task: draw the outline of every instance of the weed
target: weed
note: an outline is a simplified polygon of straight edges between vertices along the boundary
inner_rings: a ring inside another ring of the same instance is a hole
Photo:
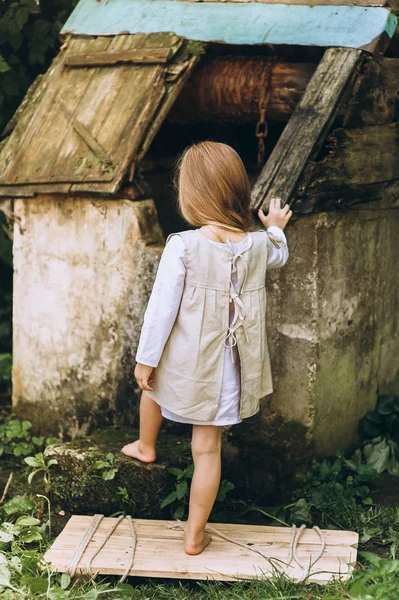
[[[0,456],[4,454],[25,457],[34,453],[48,445],[59,442],[58,438],[50,437],[46,438],[43,436],[33,436],[31,433],[31,423],[27,420],[22,421],[15,419],[7,420],[0,423]]]
[[[95,461],[95,468],[102,471],[102,479],[106,481],[114,479],[115,476],[118,471],[118,469],[115,464],[115,458],[114,454],[110,452],[106,456],[106,460]]]
[[[49,491],[51,486],[50,479],[50,468],[54,465],[58,464],[58,461],[55,459],[50,459],[47,463],[45,460],[42,451],[34,456],[29,456],[24,459],[27,465],[35,469],[29,473],[28,478],[28,483],[31,484],[34,476],[40,472],[43,473],[43,477],[44,487],[45,492]]]
[[[184,469],[173,468],[169,468],[168,472],[176,478],[175,483],[175,490],[170,493],[161,503],[161,508],[174,504],[173,519],[183,519],[187,514],[188,505],[189,501],[190,487],[189,483],[193,476],[194,470],[194,466],[192,463]],[[219,489],[216,499],[216,503],[224,502],[228,493],[235,488],[233,483],[227,480],[222,480]]]

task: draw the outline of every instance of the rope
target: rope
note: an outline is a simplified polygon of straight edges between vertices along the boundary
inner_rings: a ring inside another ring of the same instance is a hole
[[[321,547],[314,560],[310,559],[308,566],[298,557],[298,546],[299,540],[303,533],[306,529],[306,525],[301,525],[298,532],[294,524],[291,529],[291,537],[289,547],[289,551],[288,562],[285,562],[275,557],[267,557],[257,549],[233,538],[229,537],[207,524],[205,531],[213,534],[223,539],[248,550],[256,553],[269,562],[273,568],[275,568],[282,574],[288,577],[288,569],[291,565],[293,558],[302,570],[302,575],[295,581],[302,582],[309,577],[312,568],[322,556],[326,546],[325,536],[318,526],[313,527],[319,537],[321,542]],[[169,523],[169,528],[176,530],[184,530],[184,524],[179,520],[175,523]],[[285,567],[281,568],[273,563],[273,561],[281,563]]]
[[[237,540],[229,537],[212,527],[206,524],[205,531],[213,534],[221,538],[234,544],[258,554],[263,558],[270,563],[273,568],[277,568],[279,570],[273,563],[273,561],[279,562],[287,566],[289,565],[285,563],[282,560],[275,557],[269,557],[263,554],[262,552],[255,548]],[[169,528],[173,530],[184,530],[184,524],[180,521],[178,519],[176,523],[172,522],[169,523]]]
[[[87,572],[90,576],[92,575],[91,568],[92,563],[94,559],[99,553],[103,548],[108,540],[111,536],[120,522],[124,519],[124,515],[121,515],[108,531],[105,537],[98,548],[94,551],[88,559],[87,561],[86,568]]]
[[[310,574],[312,568],[321,557],[324,551],[326,543],[324,534],[322,532],[319,527],[315,526],[313,528],[319,536],[321,543],[321,547],[319,551],[314,560],[310,559],[308,566],[300,560],[297,553],[297,548],[299,540],[303,532],[306,528],[306,526],[302,525],[298,532],[295,542],[293,546],[293,552],[295,560],[302,569],[302,574],[300,578],[298,578],[298,582],[304,581]]]
[[[75,575],[77,567],[85,551],[93,536],[97,531],[100,524],[104,517],[102,514],[95,514],[70,560],[66,568],[66,572],[72,577]],[[126,579],[133,565],[135,552],[137,543],[137,537],[132,519],[130,515],[126,517],[130,527],[133,542],[129,554],[129,561],[120,580],[121,584]],[[98,548],[91,555],[87,561],[86,567],[87,573],[91,576],[92,574],[91,567],[94,559],[104,547],[107,542],[119,524],[125,517],[122,514],[108,531],[105,537]]]
[[[130,515],[127,516],[127,517],[130,527],[133,540],[132,546],[131,547],[128,566],[126,567],[125,571],[120,580],[121,583],[125,580],[133,566],[134,559],[137,542],[137,534],[136,534],[133,521]]]
[[[100,514],[95,514],[76,549],[71,558],[66,568],[66,572],[72,577],[75,575],[78,564],[91,539],[93,535],[97,530],[99,525],[104,517],[104,515]]]
[[[209,525],[207,525],[205,531],[213,534],[227,541],[259,555],[272,565],[271,566],[282,574],[288,576],[287,572],[293,559],[302,570],[302,574],[297,580],[297,582],[302,582],[309,577],[312,568],[322,556],[324,552],[326,543],[325,536],[318,526],[314,526],[313,528],[320,538],[321,545],[320,549],[315,558],[310,560],[308,565],[301,560],[298,555],[298,546],[299,540],[306,528],[304,524],[297,530],[294,524],[291,529],[291,537],[289,547],[288,563],[278,558],[267,556],[257,549],[226,535]],[[75,575],[79,563],[93,536],[97,531],[104,517],[102,514],[95,514],[70,559],[65,571],[72,577]],[[126,579],[133,565],[137,541],[137,536],[132,518],[129,514],[126,518],[129,524],[133,541],[129,553],[129,560],[124,572],[120,580],[121,583]],[[119,524],[125,517],[121,515],[108,531],[105,537],[98,548],[91,555],[87,561],[86,567],[88,575],[92,575],[91,567],[94,559],[104,547],[109,539],[116,529]],[[169,528],[173,530],[184,530],[184,523],[179,520],[169,523]],[[285,566],[277,565],[274,563],[280,563]]]

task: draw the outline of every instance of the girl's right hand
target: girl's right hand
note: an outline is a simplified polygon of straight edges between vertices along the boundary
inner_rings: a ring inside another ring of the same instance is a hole
[[[259,218],[266,229],[272,226],[276,226],[284,230],[288,222],[292,216],[292,212],[289,205],[287,204],[281,209],[281,198],[272,198],[270,202],[268,214],[266,216],[262,209],[259,209],[258,214]]]
[[[154,377],[151,376],[153,372],[154,368],[137,362],[134,373],[135,378],[141,390],[146,391],[153,391],[153,388],[148,384],[154,382]]]

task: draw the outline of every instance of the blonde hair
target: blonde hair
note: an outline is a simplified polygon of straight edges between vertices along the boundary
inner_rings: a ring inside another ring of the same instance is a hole
[[[252,228],[252,218],[250,208],[250,186],[247,174],[241,158],[233,148],[223,143],[205,141],[188,147],[183,153],[178,161],[175,182],[178,194],[178,207],[181,214],[188,223],[198,227],[210,224],[218,225],[243,231],[247,231]]]

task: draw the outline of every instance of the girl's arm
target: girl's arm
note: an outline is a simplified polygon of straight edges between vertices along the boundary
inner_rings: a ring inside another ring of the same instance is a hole
[[[283,231],[280,227],[274,225],[267,228],[268,239],[268,244],[267,267],[268,270],[281,267],[287,263],[289,255],[288,247],[286,237]]]
[[[138,363],[154,368],[158,366],[164,347],[172,329],[178,313],[183,291],[186,271],[185,262],[185,249],[183,241],[180,236],[174,235],[169,240],[162,254],[153,288],[144,317],[136,359]]]
[[[286,237],[283,231],[291,217],[292,213],[288,204],[281,208],[281,198],[272,198],[270,202],[268,214],[266,216],[262,209],[259,209],[258,214],[261,221],[267,230],[268,238],[268,251],[267,268],[270,269],[283,266],[288,261],[288,249]]]

